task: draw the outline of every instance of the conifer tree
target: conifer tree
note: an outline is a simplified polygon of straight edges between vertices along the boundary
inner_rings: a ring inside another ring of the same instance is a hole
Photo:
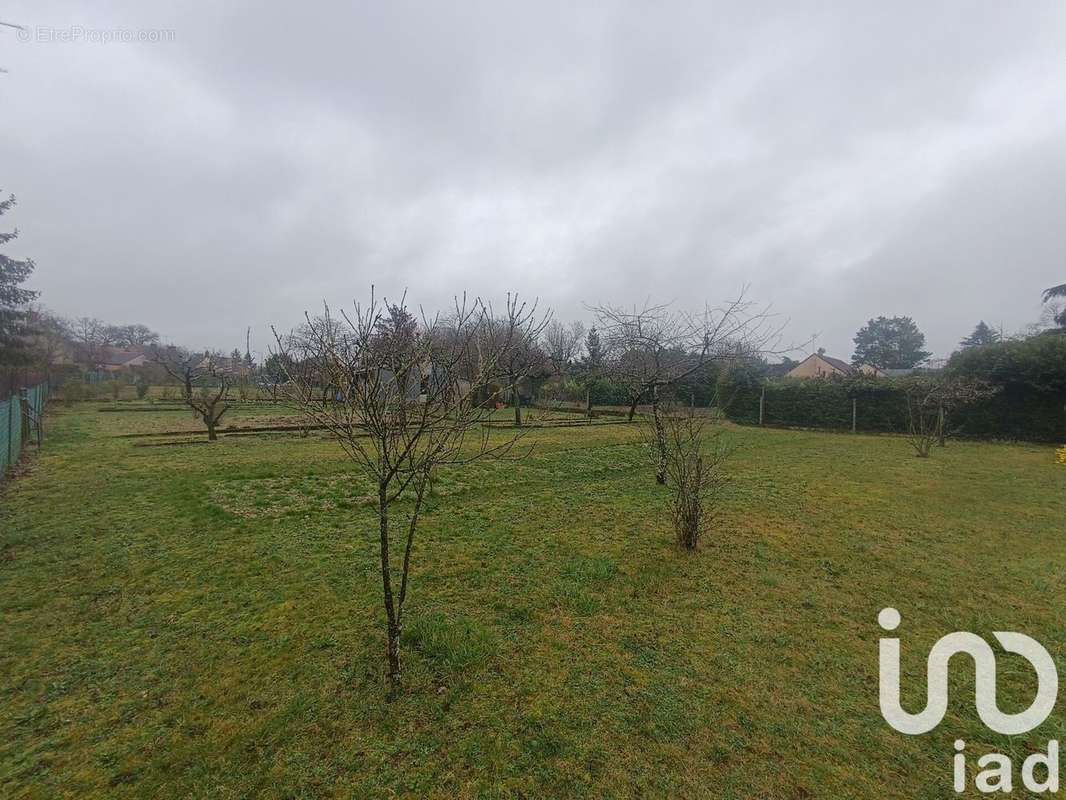
[[[29,277],[35,266],[31,259],[17,260],[0,253],[0,365],[18,365],[26,363],[31,359],[26,336],[28,332],[26,305],[37,297],[37,292],[21,288],[21,284]],[[16,229],[10,232],[0,232],[0,246],[5,245],[16,238],[19,233]],[[7,200],[0,200],[0,217],[17,203],[12,194]]]

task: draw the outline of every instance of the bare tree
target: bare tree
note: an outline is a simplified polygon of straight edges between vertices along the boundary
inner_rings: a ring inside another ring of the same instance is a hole
[[[536,300],[529,304],[520,301],[519,296],[508,294],[504,311],[500,319],[483,324],[478,340],[478,347],[497,354],[495,379],[504,387],[500,395],[511,398],[514,411],[516,427],[522,427],[522,389],[524,384],[547,375],[549,370],[549,360],[540,344],[540,338],[551,318],[550,312],[538,316]],[[508,335],[508,319],[517,318],[525,319],[529,334],[511,346],[501,347],[496,337]]]
[[[629,401],[628,417],[631,421],[642,398],[651,404],[657,450],[656,481],[661,484],[667,481],[667,446],[661,408],[664,392],[702,368],[711,360],[726,364],[768,353],[770,345],[779,339],[780,330],[771,326],[772,319],[766,308],[756,308],[742,293],[737,299],[716,307],[706,306],[700,314],[675,310],[670,304],[654,305],[649,303],[629,310],[607,305],[593,307],[604,352],[605,367],[608,374],[625,388]]]
[[[690,413],[679,413],[675,411],[662,414],[661,422],[666,448],[665,464],[673,497],[673,522],[678,544],[689,550],[697,549],[700,539],[711,530],[719,516],[721,490],[729,482],[723,466],[736,449],[725,439],[720,429],[707,433],[708,418]]]
[[[404,298],[396,305],[377,301],[372,292],[370,302],[336,318],[326,309],[324,316],[308,320],[298,341],[302,352],[292,352],[293,338],[275,333],[279,366],[288,372],[289,399],[308,419],[332,436],[375,488],[378,522],[380,567],[387,634],[388,679],[394,691],[401,678],[400,642],[411,571],[412,549],[427,489],[438,467],[447,464],[468,464],[482,458],[507,456],[518,439],[518,434],[492,440],[483,424],[497,395],[485,390],[501,374],[512,353],[530,347],[541,330],[535,309],[509,296],[505,311],[497,316],[482,300],[457,299],[451,315],[423,315],[415,325]],[[322,402],[321,383],[330,386],[329,401]],[[401,497],[406,514],[393,519]],[[293,368],[303,362],[311,362],[313,369]]]
[[[159,344],[159,334],[142,324],[130,324],[128,325],[105,325],[103,331],[103,338],[107,340],[107,343],[126,348],[135,347],[149,347]]]
[[[50,373],[53,367],[70,353],[73,334],[70,322],[40,306],[30,308],[27,314],[27,320],[34,362],[37,367]]]
[[[73,322],[73,337],[79,348],[78,359],[90,370],[95,370],[99,366],[102,348],[110,344],[107,335],[107,325],[100,320],[90,317],[80,317]]]
[[[501,361],[501,373],[508,396],[511,400],[514,412],[515,426],[520,428],[523,424],[522,407],[523,402],[522,393],[524,386],[528,386],[531,397],[535,395],[534,380],[546,377],[549,373],[549,361],[536,340],[530,340],[509,351]]]
[[[947,432],[947,420],[950,412],[964,406],[995,395],[999,389],[984,382],[965,378],[924,375],[915,375],[901,380],[899,385],[903,392],[907,408],[908,421],[907,440],[914,449],[917,457],[928,458],[934,443],[944,447]]]
[[[220,355],[211,352],[195,353],[176,347],[155,348],[152,354],[152,360],[161,365],[170,376],[180,385],[183,401],[206,426],[209,441],[217,441],[217,426],[230,407],[228,396],[229,376],[219,365]]]
[[[584,324],[579,321],[575,321],[568,325],[553,319],[548,324],[545,330],[544,339],[546,354],[556,375],[561,375],[575,361],[581,350],[585,332]]]

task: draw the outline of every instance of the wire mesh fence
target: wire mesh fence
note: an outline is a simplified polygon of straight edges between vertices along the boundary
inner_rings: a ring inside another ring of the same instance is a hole
[[[43,430],[42,418],[49,388],[46,381],[33,386],[12,392],[6,400],[0,401],[0,480],[6,475],[9,468],[17,463],[25,447],[32,442],[40,445]]]

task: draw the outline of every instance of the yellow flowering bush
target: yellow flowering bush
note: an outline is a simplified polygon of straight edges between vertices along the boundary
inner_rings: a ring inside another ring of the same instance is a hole
[[[1059,464],[1066,465],[1066,445],[1056,451],[1057,461]]]

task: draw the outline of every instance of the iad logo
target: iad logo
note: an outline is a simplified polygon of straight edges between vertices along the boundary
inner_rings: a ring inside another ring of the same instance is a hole
[[[1058,676],[1054,661],[1042,645],[1027,635],[1014,632],[994,632],[993,635],[1006,652],[1021,655],[1030,663],[1037,675],[1037,692],[1032,704],[1023,712],[1011,714],[1001,712],[997,704],[996,677],[996,654],[986,640],[970,632],[953,632],[940,638],[929,653],[927,665],[927,701],[924,709],[918,713],[908,713],[900,705],[900,640],[896,638],[881,638],[879,652],[880,689],[880,710],[887,723],[900,733],[915,735],[927,733],[937,727],[944,718],[948,703],[948,664],[953,655],[962,653],[970,656],[975,666],[975,704],[978,716],[987,727],[1000,734],[1015,735],[1028,732],[1045,721],[1055,706],[1058,690]],[[1022,780],[1028,790],[1039,793],[1058,791],[1058,741],[1051,740],[1046,754],[1036,753],[1027,758],[1022,767]],[[975,787],[982,792],[1010,792],[1012,788],[1012,764],[1007,756],[993,753],[981,757],[976,764],[984,769],[975,777]],[[954,744],[958,752],[954,760],[954,788],[959,793],[966,788],[965,742],[959,740]],[[895,608],[885,608],[878,615],[878,623],[885,631],[894,631],[900,626],[901,616]],[[1046,769],[1046,780],[1037,780],[1034,772],[1038,766]]]
[[[986,726],[999,734],[1014,735],[1028,732],[1046,720],[1057,702],[1058,678],[1055,663],[1045,648],[1029,636],[1014,632],[993,632],[994,636],[1006,652],[1019,654],[1028,660],[1035,670],[1038,678],[1037,696],[1027,710],[1014,714],[1005,714],[999,710],[996,699],[996,656],[990,645],[982,638],[970,632],[955,632],[944,636],[936,642],[928,656],[927,675],[927,703],[925,709],[915,715],[907,712],[900,706],[900,640],[896,638],[880,638],[880,708],[885,720],[896,730],[905,734],[917,735],[931,731],[942,721],[948,705],[948,664],[952,656],[963,652],[972,657],[976,670],[975,704],[978,715]],[[877,617],[880,625],[885,631],[894,631],[902,621],[899,612],[893,608],[884,608]]]

